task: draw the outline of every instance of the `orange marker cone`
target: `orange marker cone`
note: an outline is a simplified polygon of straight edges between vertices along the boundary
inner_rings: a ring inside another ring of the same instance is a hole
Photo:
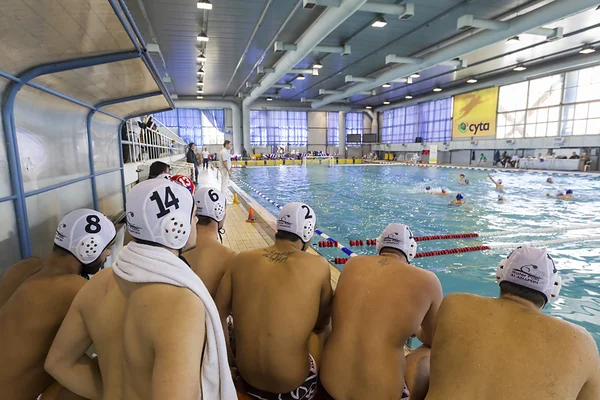
[[[254,215],[254,211],[253,208],[250,208],[248,218],[246,222],[252,223],[256,222],[256,219]]]

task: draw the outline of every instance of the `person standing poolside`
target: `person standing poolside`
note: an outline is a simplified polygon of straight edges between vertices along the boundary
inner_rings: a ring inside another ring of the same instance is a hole
[[[46,370],[68,389],[87,399],[126,400],[166,399],[191,400],[237,400],[236,393],[227,363],[226,348],[218,314],[212,298],[200,279],[179,256],[196,245],[196,220],[194,200],[190,191],[177,183],[162,179],[153,179],[137,184],[128,192],[126,204],[127,227],[135,240],[122,249],[113,267],[101,271],[77,295],[58,333],[46,360]],[[92,359],[85,354],[93,341],[98,357]]]
[[[194,183],[197,184],[198,182],[198,176],[199,172],[198,165],[198,160],[195,151],[196,146],[195,143],[190,143],[189,146],[188,150],[186,154],[186,161],[189,163],[193,164],[194,168]]]
[[[197,246],[184,255],[192,269],[201,279],[213,298],[215,299],[219,284],[225,273],[227,265],[236,252],[218,242],[218,238],[221,234],[226,214],[226,199],[217,189],[206,187],[197,190],[194,197],[197,210],[196,214],[198,221],[196,225],[197,237]]]
[[[203,165],[203,169],[209,170],[209,153],[207,148],[205,146],[203,153],[202,151]]]
[[[504,191],[504,187],[503,184],[502,179],[494,180],[490,174],[488,172],[488,176],[491,182],[492,181],[496,186],[496,190],[499,191]]]
[[[221,174],[221,194],[227,198],[228,190],[229,179],[231,176],[231,156],[230,151],[231,147],[231,143],[229,140],[225,140],[223,147],[219,154],[219,170]]]
[[[500,298],[489,298],[468,294],[450,294],[444,300],[439,310],[436,330],[431,355],[431,371],[428,400],[471,399],[502,400],[506,399],[541,400],[551,399],[572,400],[600,400],[600,359],[595,341],[585,329],[561,319],[542,314],[542,310],[548,303],[557,299],[561,286],[561,280],[554,262],[544,249],[520,247],[498,266],[496,278],[500,286]]]
[[[435,329],[437,312],[443,296],[440,282],[433,273],[409,264],[416,254],[417,244],[408,226],[395,223],[389,225],[377,240],[377,256],[356,256],[345,264],[339,279],[333,303],[332,316],[332,333],[324,348],[320,377],[324,398],[364,400],[377,399],[406,399],[410,395],[410,399],[423,399],[427,391],[429,355]],[[404,342],[415,333],[424,345],[404,358]]]
[[[32,400],[49,388],[55,381],[44,369],[44,363],[51,345],[76,295],[87,281],[83,276],[96,273],[102,267],[110,253],[109,247],[114,243],[116,234],[114,224],[100,213],[89,209],[79,209],[68,214],[61,220],[55,233],[54,248],[46,259],[27,259],[13,266],[0,282],[0,295],[3,299],[0,308],[0,398],[10,400]]]
[[[235,327],[236,354],[234,359],[230,351],[230,365],[238,368],[239,373],[245,382],[247,391],[252,398],[271,400],[310,400],[315,397],[317,385],[317,370],[314,358],[309,354],[308,343],[312,333],[320,334],[329,326],[331,301],[333,296],[329,264],[324,258],[307,253],[315,229],[316,217],[312,208],[303,203],[293,202],[283,207],[279,214],[274,246],[241,253],[234,258],[219,287],[216,301],[225,331],[227,326],[227,318],[232,311]]]

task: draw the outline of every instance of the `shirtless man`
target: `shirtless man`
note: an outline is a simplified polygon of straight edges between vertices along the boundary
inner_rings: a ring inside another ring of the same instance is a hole
[[[54,383],[54,379],[44,370],[44,362],[53,341],[77,293],[87,281],[80,275],[95,274],[103,265],[110,252],[108,248],[114,243],[116,234],[114,224],[103,215],[93,210],[80,209],[67,214],[60,222],[54,238],[55,245],[49,256],[44,260],[31,258],[23,261],[12,267],[0,283],[0,297],[4,299],[0,309],[0,388],[0,398],[14,400],[32,400],[42,393]],[[25,273],[20,275],[19,267]]]
[[[502,183],[502,179],[498,179],[497,181],[493,179],[491,175],[488,172],[488,176],[491,181],[495,184],[497,192],[498,191],[504,191],[504,187]]]
[[[469,294],[452,294],[447,296],[440,307],[431,358],[431,377],[427,400],[470,399],[503,400],[507,399],[524,400],[528,399],[595,400],[600,399],[600,359],[594,339],[583,328],[557,318],[542,314],[544,306],[558,297],[561,285],[560,277],[552,259],[544,249],[520,247],[499,264],[496,280],[500,283],[500,298],[487,298]]]
[[[181,253],[195,246],[196,240],[194,199],[186,187],[164,179],[151,179],[138,184],[129,191],[126,202],[127,226],[135,240],[122,249],[113,267],[100,272],[77,295],[58,333],[46,360],[46,369],[65,387],[87,399],[126,400],[168,399],[189,400],[205,399],[236,400],[235,390],[226,362],[226,349],[215,305],[203,284],[180,257]],[[98,357],[90,358],[85,353],[93,342]],[[223,362],[214,364],[215,351]]]
[[[198,222],[196,226],[198,246],[184,255],[192,269],[201,279],[211,295],[215,299],[219,284],[225,273],[227,265],[236,252],[218,242],[217,236],[221,234],[226,214],[226,199],[218,189],[206,187],[198,189],[194,195],[197,212]]]
[[[325,346],[320,375],[320,379],[326,399],[381,400],[407,398],[410,390],[410,399],[423,399],[427,389],[429,348],[432,343],[437,311],[442,299],[441,283],[433,273],[410,265],[418,247],[408,226],[395,223],[389,225],[377,240],[377,256],[361,256],[352,258],[345,264],[337,285],[332,312],[332,333]],[[404,342],[415,333],[424,345],[404,359]]]
[[[303,203],[293,202],[284,206],[279,214],[275,244],[267,248],[241,253],[230,262],[236,268],[229,268],[218,290],[217,303],[224,328],[227,317],[232,310],[235,324],[236,358],[230,360],[230,365],[236,366],[246,385],[247,392],[253,399],[308,400],[315,398],[317,382],[317,373],[315,361],[308,351],[308,343],[312,332],[320,333],[329,326],[331,301],[333,294],[330,281],[330,271],[328,262],[319,256],[306,253],[315,230],[316,218],[313,209]]]

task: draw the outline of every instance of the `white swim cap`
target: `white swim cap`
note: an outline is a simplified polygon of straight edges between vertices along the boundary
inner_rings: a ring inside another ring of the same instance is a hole
[[[88,209],[78,209],[67,214],[60,222],[55,234],[54,243],[58,246],[68,251],[83,264],[87,265],[96,261],[116,237],[116,231],[113,223],[106,217],[102,214],[94,210]]]
[[[445,187],[442,187],[441,190],[442,192],[446,192],[449,190]]]
[[[552,258],[548,254],[546,250],[532,247],[519,247],[508,256],[507,259],[503,260],[498,267],[496,277],[498,284],[505,282],[510,282],[540,292],[546,298],[546,303],[555,301],[558,297],[561,287],[561,278]]]
[[[224,219],[226,206],[226,197],[222,195],[220,191],[214,188],[204,187],[206,188],[201,188],[195,193],[194,198],[197,209],[196,215],[200,217],[208,217],[219,223]]]
[[[278,216],[277,229],[279,231],[289,232],[299,236],[303,243],[307,243],[312,239],[316,225],[316,217],[313,209],[309,206],[300,202],[292,202],[285,205],[281,210]]]
[[[501,194],[498,195],[498,200],[504,200],[504,196]]]
[[[131,189],[127,196],[126,205],[127,226],[130,233],[134,238],[161,245],[176,250],[183,248],[187,242],[192,228],[191,225],[194,200],[189,190],[177,183],[164,179],[151,179],[138,184]]]
[[[416,254],[417,248],[417,244],[411,230],[407,225],[396,223],[391,223],[386,228],[376,242],[376,250],[378,255],[380,254],[382,249],[389,247],[400,251],[404,254],[409,264]]]
[[[502,179],[498,179],[497,182],[498,184],[502,184],[503,180],[502,182]]]

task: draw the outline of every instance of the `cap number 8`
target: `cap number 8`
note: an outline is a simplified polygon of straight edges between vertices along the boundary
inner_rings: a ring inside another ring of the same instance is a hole
[[[95,234],[101,231],[100,218],[96,215],[88,215],[86,219],[87,224],[84,229],[87,233],[91,234]]]

